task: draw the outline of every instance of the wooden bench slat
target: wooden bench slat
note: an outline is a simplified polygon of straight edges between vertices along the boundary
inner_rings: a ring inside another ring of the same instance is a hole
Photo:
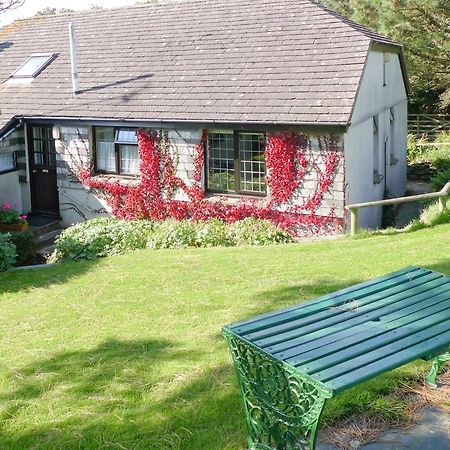
[[[416,333],[414,341],[409,336],[360,355],[346,361],[324,370],[310,372],[308,367],[302,370],[311,375],[316,379],[326,383],[331,380],[341,377],[347,373],[351,379],[358,370],[378,361],[395,357],[399,352],[403,352],[411,348],[421,345],[425,348],[429,340],[437,336],[450,341],[450,319]],[[420,356],[416,356],[415,360]]]
[[[445,333],[437,336],[383,358],[375,361],[349,373],[343,375],[327,382],[326,385],[332,388],[337,393],[363,382],[373,378],[378,375],[418,359],[426,356],[430,353],[437,352],[449,346],[450,338],[450,330]]]
[[[439,295],[449,293],[448,283],[430,290],[428,298],[427,293],[423,293],[416,296],[414,304],[408,307],[400,309],[391,314],[383,315],[383,320],[380,325],[376,322],[366,323],[353,327],[317,339],[299,338],[295,343],[297,344],[288,349],[278,351],[270,351],[273,355],[286,361],[294,363],[301,360],[304,361],[318,355],[320,356],[341,348],[349,343],[357,342],[399,327],[407,325],[423,318],[424,314],[429,315],[442,310],[448,308],[445,297]],[[401,301],[402,303],[409,299]]]
[[[374,288],[374,292],[383,289],[382,283],[387,282],[391,285],[397,282],[396,278],[403,276],[404,281],[408,280],[410,276],[418,276],[430,273],[431,271],[415,267],[409,267],[396,272],[360,283],[340,290],[330,294],[328,294],[306,304],[300,304],[273,312],[267,313],[242,321],[230,325],[230,329],[241,336],[245,334],[251,333],[270,326],[286,323],[297,318],[306,316],[317,310],[322,310],[330,306],[343,303],[348,300],[355,291],[361,291],[367,288]],[[345,298],[341,297],[348,296]]]
[[[270,332],[268,337],[256,339],[252,339],[248,336],[244,336],[245,338],[270,352],[279,352],[281,348],[276,344],[281,344],[301,336],[306,336],[315,332],[314,338],[316,338],[332,332],[337,332],[352,326],[369,321],[379,315],[395,311],[399,308],[394,304],[400,300],[407,299],[419,294],[427,288],[430,289],[445,282],[445,280],[441,277],[429,275],[422,277],[423,283],[412,281],[408,283],[408,288],[398,291],[394,288],[388,289],[388,295],[383,295],[383,293],[377,293],[370,297],[371,302],[368,306],[346,311],[336,316],[304,326],[293,328],[290,324],[286,331],[278,330],[278,334]],[[420,285],[427,283],[425,287],[420,290]]]
[[[414,344],[421,341],[422,337],[418,332],[430,329],[434,326],[438,325],[443,322],[450,324],[450,311],[443,310],[429,317],[418,321],[411,325],[398,328],[349,346],[333,353],[330,353],[320,358],[311,359],[302,361],[302,364],[296,364],[292,361],[288,361],[294,364],[297,368],[309,374],[319,372],[349,360],[353,360],[357,357],[397,341],[403,338],[407,338],[410,345]]]

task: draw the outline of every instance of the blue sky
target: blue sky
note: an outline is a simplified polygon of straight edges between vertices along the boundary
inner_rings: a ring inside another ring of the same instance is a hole
[[[75,1],[71,0],[26,0],[22,7],[7,12],[0,15],[0,26],[3,26],[19,18],[25,18],[33,15],[38,11],[47,7],[64,8],[76,9],[77,10],[88,9],[93,4],[99,5],[103,7],[111,8],[136,4],[138,0],[79,0]]]

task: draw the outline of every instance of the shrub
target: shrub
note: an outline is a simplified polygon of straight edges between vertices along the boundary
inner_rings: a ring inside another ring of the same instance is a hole
[[[173,220],[166,220],[166,221],[155,223],[153,233],[148,237],[147,246],[150,248],[158,249],[165,248],[183,248],[193,246],[197,244],[195,222],[188,220],[179,221]]]
[[[449,167],[439,172],[435,176],[431,178],[431,182],[434,190],[439,192],[450,179],[450,159],[449,162]]]
[[[36,245],[33,233],[30,231],[26,231],[24,232],[9,232],[10,236],[9,241],[15,245],[16,249],[16,261],[15,265],[19,266],[27,264],[35,256],[36,250]]]
[[[434,202],[431,204],[422,211],[419,221],[425,226],[431,227],[443,224],[450,223],[450,210],[448,207],[441,212],[439,210],[438,203]]]
[[[4,271],[10,269],[15,264],[16,260],[16,248],[14,244],[10,240],[10,234],[4,234],[0,233],[0,271]]]
[[[288,233],[273,225],[270,221],[251,218],[247,218],[229,225],[231,235],[235,245],[268,245],[272,244],[293,242],[293,238]]]
[[[145,248],[150,234],[153,230],[154,224],[149,221],[126,221],[110,218],[99,218],[80,223],[73,226],[64,231],[56,240],[56,249],[50,258],[50,262],[55,262],[67,259],[77,260],[86,259],[90,260],[95,258],[125,253],[133,250]]]
[[[68,259],[76,260],[88,259],[119,254],[147,247],[157,249],[174,248],[246,245],[263,245],[292,242],[293,238],[286,232],[278,228],[268,221],[251,218],[236,222],[230,225],[220,220],[200,221],[184,220],[180,221],[168,220],[162,222],[138,221],[126,221],[109,218],[102,218],[88,221],[78,224],[64,231],[56,241],[56,249],[50,259],[51,263]]]
[[[203,221],[196,223],[196,245],[203,247],[226,246],[232,246],[236,245],[233,237],[230,232],[230,225],[225,224],[224,222],[218,219],[212,219],[208,221]]]

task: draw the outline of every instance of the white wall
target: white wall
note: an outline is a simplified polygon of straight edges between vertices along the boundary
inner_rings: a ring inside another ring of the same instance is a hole
[[[0,143],[0,152],[16,152],[18,163],[17,170],[11,172],[0,174],[0,204],[9,203],[22,214],[30,212],[30,194],[29,185],[26,181],[26,166],[25,162],[26,158],[24,133],[24,129],[18,129]]]
[[[348,132],[344,135],[345,175],[347,187],[346,196],[346,204],[365,202],[383,198],[385,185],[393,196],[400,196],[404,194],[406,183],[406,150],[407,128],[407,95],[402,75],[399,57],[395,52],[387,54],[390,61],[386,62],[385,87],[383,83],[383,66],[385,57],[382,51],[370,50]],[[364,228],[378,228],[381,223],[381,207],[360,209],[359,216],[359,225]],[[374,152],[373,117],[377,117],[379,142],[378,155],[378,161],[374,161]],[[377,164],[379,168],[379,173],[383,178],[380,183],[374,183],[374,168]],[[391,107],[393,111],[394,121],[391,127]],[[387,161],[385,164],[385,152]]]

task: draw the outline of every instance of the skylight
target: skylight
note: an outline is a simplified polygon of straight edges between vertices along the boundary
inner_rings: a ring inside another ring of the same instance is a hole
[[[14,78],[35,78],[43,69],[49,65],[56,56],[56,53],[43,53],[41,54],[32,54],[11,76]]]

